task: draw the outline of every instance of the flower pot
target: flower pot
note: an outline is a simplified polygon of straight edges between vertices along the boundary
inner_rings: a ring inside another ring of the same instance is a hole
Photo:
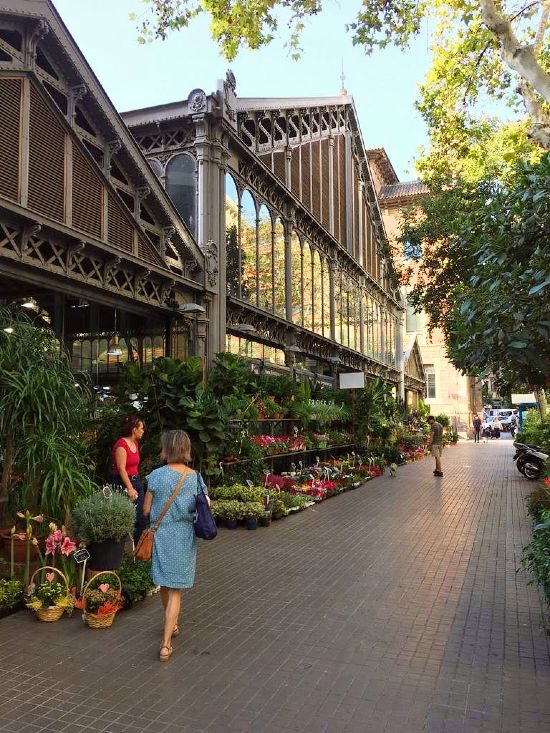
[[[109,570],[117,568],[122,564],[123,556],[123,550],[124,542],[112,539],[101,542],[92,542],[87,546],[90,556],[88,563],[88,568],[92,570],[101,571]]]
[[[14,541],[13,545],[14,549],[14,563],[26,563],[26,551],[27,541],[14,536]],[[11,554],[11,528],[0,530],[0,537],[3,541],[3,554],[6,559],[10,560]],[[31,544],[30,551],[30,561],[32,562],[38,560],[39,558],[36,546]]]
[[[37,609],[35,612],[38,620],[45,622],[54,622],[60,620],[64,612],[64,608],[56,606],[50,606],[52,607]]]
[[[110,627],[113,623],[116,613],[116,612],[100,615],[84,612],[84,619],[87,625],[91,628],[106,628]]]
[[[271,515],[269,516],[265,516],[260,519],[260,525],[264,527],[270,526],[271,522]]]
[[[278,520],[282,519],[283,515],[282,513],[273,513],[272,515],[272,519],[274,520]]]
[[[245,520],[245,526],[247,530],[256,530],[257,528],[258,520],[254,518],[252,519],[251,520],[250,518]]]
[[[225,527],[228,529],[236,529],[237,527],[237,520],[235,519],[226,519],[225,522]]]

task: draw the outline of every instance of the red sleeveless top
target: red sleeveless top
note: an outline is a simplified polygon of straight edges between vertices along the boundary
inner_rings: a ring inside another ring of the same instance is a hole
[[[139,450],[139,446],[136,446],[135,452],[131,450],[128,444],[124,438],[120,438],[114,445],[112,449],[112,453],[113,473],[116,475],[120,475],[116,465],[115,454],[117,448],[122,447],[126,452],[126,471],[129,477],[130,476],[138,475],[140,458]]]

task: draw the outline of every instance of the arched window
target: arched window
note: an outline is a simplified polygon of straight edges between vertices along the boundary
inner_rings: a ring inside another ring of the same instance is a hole
[[[196,185],[196,163],[193,157],[187,154],[180,154],[175,156],[171,159],[166,167],[166,190],[179,213],[191,232],[196,235],[196,220],[197,216],[196,211],[197,206]]]
[[[241,297],[257,306],[258,279],[257,256],[257,213],[256,204],[252,195],[248,190],[245,190],[241,198],[240,239],[242,275]]]
[[[226,285],[228,294],[240,298],[241,269],[239,245],[239,212],[238,191],[232,175],[226,174],[225,181],[225,228],[226,250]]]
[[[275,314],[281,317],[286,317],[285,294],[285,250],[284,227],[280,219],[277,219],[274,226],[274,252],[273,256],[274,272],[274,306]]]
[[[163,168],[160,162],[156,158],[152,158],[148,160],[150,166],[157,178],[161,179],[164,173]]]
[[[343,320],[343,302],[342,277],[340,269],[335,269],[334,276],[334,300],[335,322],[335,340],[339,343],[343,343],[343,329],[344,325]]]
[[[259,210],[258,221],[258,269],[259,291],[259,307],[268,311],[273,311],[273,249],[272,220],[269,211],[265,205],[262,205]]]
[[[291,265],[292,279],[291,283],[292,289],[292,320],[294,324],[302,324],[302,249],[300,239],[294,230],[291,237]]]

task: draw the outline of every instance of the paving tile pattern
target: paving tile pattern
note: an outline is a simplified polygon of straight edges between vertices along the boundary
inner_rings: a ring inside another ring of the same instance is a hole
[[[550,650],[541,595],[519,568],[522,547],[530,540],[530,526],[523,499],[533,486],[514,469],[510,440],[490,443],[457,445],[444,451],[444,479],[433,478],[431,458],[399,469],[397,478],[384,477],[257,532],[223,530],[213,543],[200,543],[196,587],[184,596],[181,633],[169,664],[157,662],[161,623],[160,600],[156,597],[119,616],[110,630],[89,630],[77,616],[54,624],[40,624],[24,611],[0,621],[0,731],[15,733],[67,732],[128,733],[232,733],[548,733],[550,729]]]

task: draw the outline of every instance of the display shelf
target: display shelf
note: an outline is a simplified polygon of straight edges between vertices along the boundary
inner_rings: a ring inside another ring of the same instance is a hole
[[[354,447],[356,443],[350,443],[348,444],[340,444],[329,446],[325,448],[316,448],[292,451],[285,453],[280,453],[269,455],[264,455],[262,460],[267,460],[279,458],[286,458],[292,456],[298,456],[311,453],[318,453],[332,451],[336,449],[349,448]],[[230,466],[250,462],[251,459],[238,459],[235,461],[221,461],[220,464]]]

